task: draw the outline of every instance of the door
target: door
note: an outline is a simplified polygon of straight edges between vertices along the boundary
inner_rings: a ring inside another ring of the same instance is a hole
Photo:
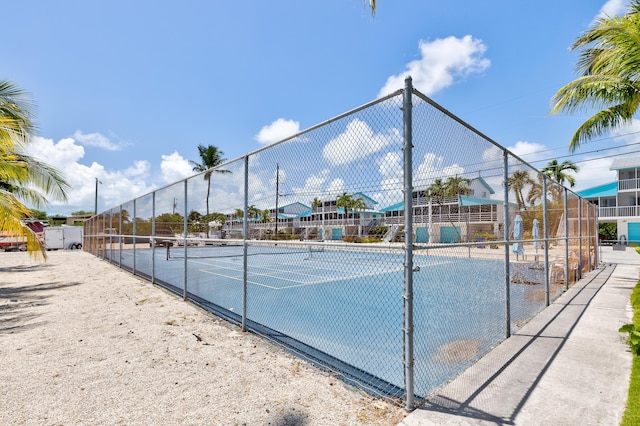
[[[440,228],[440,242],[445,243],[456,243],[459,241],[459,237],[461,228],[459,227],[448,227],[444,226]]]
[[[636,223],[628,223],[628,243],[630,244],[634,243],[636,244],[640,244],[640,222]]]
[[[429,241],[429,236],[427,231],[427,227],[420,227],[416,228],[416,243],[428,243]]]

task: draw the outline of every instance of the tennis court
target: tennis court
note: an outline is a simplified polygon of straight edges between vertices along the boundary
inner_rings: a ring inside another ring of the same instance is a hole
[[[357,377],[363,373],[379,379],[378,385],[388,394],[402,388],[404,253],[400,250],[311,245],[306,244],[250,242],[247,246],[247,317],[251,322],[277,332],[274,338],[287,341],[289,346],[312,347],[331,358],[342,361],[345,374]],[[416,365],[429,363],[418,371],[428,371],[429,377],[421,377],[417,395],[423,395],[465,369],[504,338],[505,311],[504,262],[499,260],[453,256],[414,254],[414,294],[416,343]],[[162,281],[177,290],[182,290],[186,268],[188,294],[239,315],[242,311],[244,272],[244,247],[229,243],[224,245],[196,247],[144,248],[135,250],[135,268],[138,273],[151,275],[152,254],[155,258],[155,274],[163,276]],[[534,286],[511,284],[511,305],[519,307],[512,321],[526,321],[544,306],[527,298]],[[122,265],[133,269],[133,250],[121,250]]]
[[[465,369],[523,325],[597,263],[595,208],[413,88],[408,78],[403,89],[376,100],[203,173],[173,183],[105,211],[85,223],[85,249],[158,284],[225,319],[282,344],[286,348],[329,369],[339,377],[376,395],[402,397],[408,410],[415,408],[415,396],[424,397]],[[520,175],[533,183],[518,191],[506,184]],[[405,265],[405,256],[413,256],[412,265]]]

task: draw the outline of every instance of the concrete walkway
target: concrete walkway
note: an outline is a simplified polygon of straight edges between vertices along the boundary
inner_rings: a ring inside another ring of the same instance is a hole
[[[625,336],[617,331],[620,326],[631,321],[630,293],[639,279],[640,257],[632,247],[622,251],[613,251],[611,247],[602,247],[602,266],[587,275],[519,331],[454,380],[431,395],[424,405],[407,416],[400,426],[439,425],[618,425],[623,414],[627,396],[632,357],[625,342]]]

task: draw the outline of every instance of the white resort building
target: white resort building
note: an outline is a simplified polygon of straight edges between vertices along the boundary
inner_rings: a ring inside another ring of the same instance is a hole
[[[614,160],[609,170],[617,171],[617,180],[578,192],[580,196],[598,205],[598,223],[617,223],[617,242],[625,244],[633,243],[640,244],[640,157],[628,157]]]

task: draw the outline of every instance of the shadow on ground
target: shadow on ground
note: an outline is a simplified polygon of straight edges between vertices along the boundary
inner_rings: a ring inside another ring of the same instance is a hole
[[[13,283],[0,282],[0,335],[5,334],[10,334],[30,330],[36,328],[45,324],[45,322],[36,320],[41,316],[38,311],[38,307],[48,304],[47,300],[51,297],[51,292],[63,288],[76,286],[80,282],[64,282],[38,283],[26,285],[17,285]],[[13,267],[11,268],[0,268],[3,272],[9,269],[21,268],[19,267]]]
[[[308,415],[301,411],[297,411],[294,409],[290,412],[288,412],[278,416],[268,422],[268,424],[276,426],[303,426],[308,424]]]
[[[28,272],[49,267],[50,265],[42,263],[38,264],[26,265],[19,265],[4,267],[0,267],[0,273],[7,272],[7,273],[24,272]]]
[[[556,313],[540,324],[539,330],[533,333],[517,332],[503,346],[503,355],[490,354],[485,359],[486,363],[480,362],[466,372],[467,381],[455,380],[428,398],[419,409],[430,412],[438,412],[499,425],[513,425],[516,417],[554,360],[589,305],[614,270],[615,266],[610,266],[599,271],[565,303],[555,302]],[[497,393],[501,396],[498,404],[490,403]],[[514,382],[514,370],[519,379]]]

